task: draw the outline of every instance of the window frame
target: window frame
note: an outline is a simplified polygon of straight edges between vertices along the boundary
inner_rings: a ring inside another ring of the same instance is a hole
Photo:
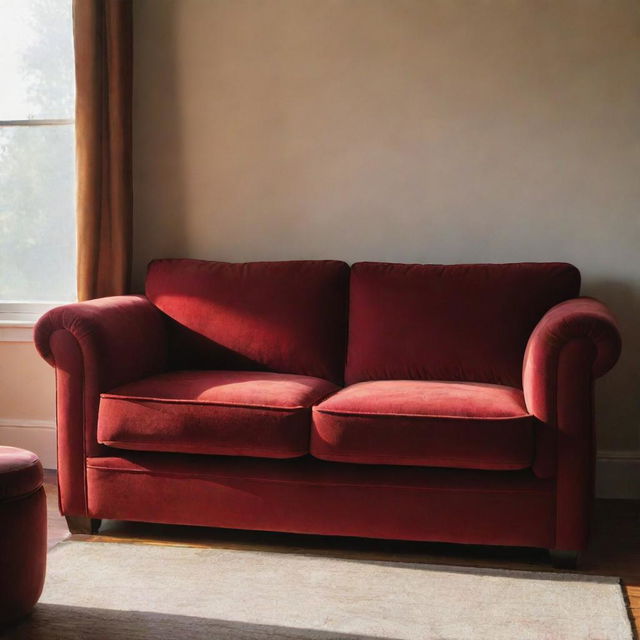
[[[32,327],[43,314],[55,307],[66,304],[77,302],[77,295],[74,291],[72,298],[63,300],[55,299],[0,299],[0,343],[7,341],[32,342]],[[4,118],[0,118],[0,130],[22,127],[51,127],[70,126],[75,128],[74,106],[70,102],[68,111],[66,108],[62,114],[68,117],[46,117],[46,110],[42,117],[28,112],[19,108],[16,113],[11,112],[3,113]],[[71,16],[72,0],[65,0]],[[71,212],[75,215],[75,202],[72,202]],[[76,57],[72,48],[72,56]],[[26,292],[19,292],[20,296]],[[74,269],[75,279],[77,275]]]
[[[64,304],[68,304],[75,301],[44,302],[40,301],[31,301],[27,302],[19,301],[0,301],[0,343],[5,342],[32,342],[32,331],[35,324],[42,315],[51,309]]]
[[[54,307],[69,303],[76,302],[75,297],[73,300],[43,301],[0,300],[0,341],[31,341],[31,329],[37,321],[39,317]],[[33,118],[31,119],[0,120],[0,128],[54,126],[75,126],[75,118]]]

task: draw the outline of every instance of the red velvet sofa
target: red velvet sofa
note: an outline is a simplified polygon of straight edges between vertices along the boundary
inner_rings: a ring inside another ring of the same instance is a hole
[[[34,331],[38,352],[56,368],[60,505],[73,531],[96,529],[101,518],[261,530],[413,540],[542,547],[569,554],[585,549],[594,481],[593,381],[616,364],[621,340],[611,313],[597,300],[579,297],[580,273],[564,262],[448,266],[310,261],[235,264],[189,260],[157,260],[149,266],[145,295],[118,296],[58,307],[41,318]]]

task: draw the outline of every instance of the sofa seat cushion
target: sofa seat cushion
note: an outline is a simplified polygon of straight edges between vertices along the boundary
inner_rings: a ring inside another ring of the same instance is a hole
[[[228,371],[179,371],[161,374],[119,387],[101,395],[98,422],[98,440],[107,446],[133,450],[249,456],[272,458],[292,458],[309,453],[310,407],[338,389],[333,383],[315,377],[264,372]]]
[[[311,455],[324,460],[374,464],[409,465],[494,470],[512,470],[530,467],[533,461],[535,418],[526,411],[522,390],[501,385],[431,381],[387,380],[358,383],[345,388],[313,408],[311,444]]]

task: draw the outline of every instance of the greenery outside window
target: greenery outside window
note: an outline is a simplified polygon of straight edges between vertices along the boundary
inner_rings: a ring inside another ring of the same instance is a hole
[[[0,5],[0,159],[0,323],[17,326],[31,324],[47,308],[75,299],[76,280],[74,116],[75,92],[71,0],[1,0]]]

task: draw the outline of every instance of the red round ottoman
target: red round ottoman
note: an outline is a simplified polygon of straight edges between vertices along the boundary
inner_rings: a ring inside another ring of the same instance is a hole
[[[38,600],[44,583],[47,547],[47,518],[42,466],[37,456],[31,452],[16,448],[0,446],[0,626],[10,622],[29,612]]]

